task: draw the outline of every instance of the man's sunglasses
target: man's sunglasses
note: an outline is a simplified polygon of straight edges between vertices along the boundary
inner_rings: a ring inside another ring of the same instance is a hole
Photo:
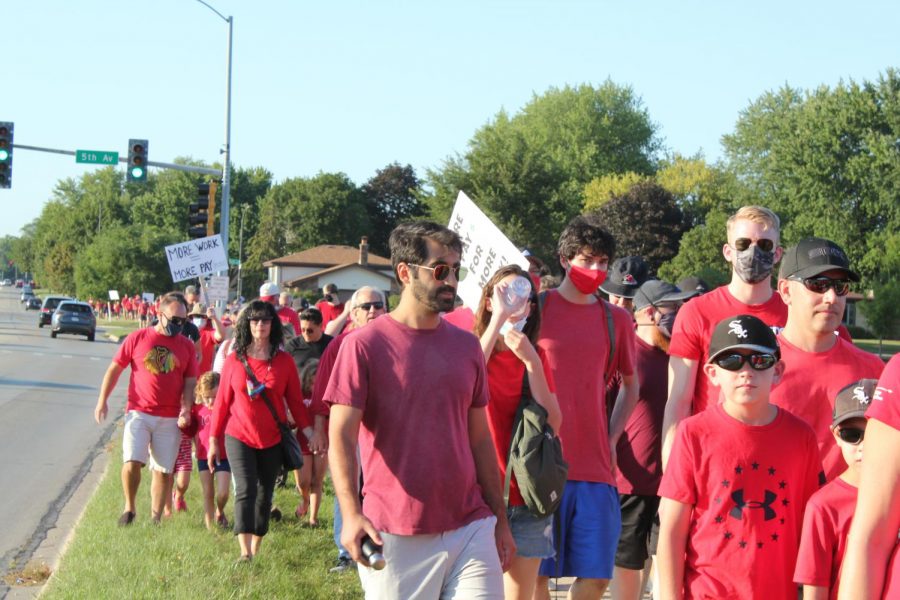
[[[375,308],[377,310],[382,310],[384,307],[384,303],[380,301],[374,302],[369,302],[358,304],[357,308],[361,309],[367,313],[371,308]]]
[[[770,252],[774,249],[775,245],[773,240],[765,238],[761,238],[756,241],[757,248],[765,252]],[[753,240],[746,238],[737,238],[734,244],[735,249],[742,252],[747,250],[753,244]]]
[[[171,317],[167,315],[167,318],[169,322],[177,326],[182,326],[187,322],[187,318],[177,317]]]
[[[863,441],[865,432],[863,429],[855,428],[839,428],[838,434],[842,441],[852,445],[857,445]]]
[[[844,279],[835,279],[825,276],[806,278],[793,277],[788,277],[790,280],[802,282],[807,289],[818,294],[825,294],[830,289],[834,289],[836,296],[846,296],[849,292],[851,281]]]
[[[746,355],[735,352],[718,356],[713,362],[718,366],[729,371],[739,371],[745,363],[749,364],[752,369],[758,371],[766,370],[774,366],[779,359],[773,354],[756,352]]]
[[[447,279],[452,271],[455,276],[457,281],[462,281],[468,273],[468,269],[461,266],[452,267],[445,264],[440,264],[434,267],[409,263],[408,264],[409,266],[431,270],[435,280],[439,281],[443,281]]]

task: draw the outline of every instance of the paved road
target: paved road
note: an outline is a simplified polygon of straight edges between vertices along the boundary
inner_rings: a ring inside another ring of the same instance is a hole
[[[89,467],[91,462],[110,435],[113,424],[123,410],[127,378],[123,378],[110,400],[110,419],[101,428],[93,420],[93,411],[102,377],[116,349],[116,345],[106,340],[99,329],[96,342],[87,342],[83,336],[62,335],[51,340],[48,327],[39,330],[37,311],[25,311],[14,288],[4,287],[0,289],[0,575],[15,563],[22,566],[55,522],[59,511]],[[0,598],[7,591],[0,582]]]

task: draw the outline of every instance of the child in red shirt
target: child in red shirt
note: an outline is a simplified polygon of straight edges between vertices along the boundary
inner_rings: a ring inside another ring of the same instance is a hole
[[[299,521],[308,514],[310,527],[318,527],[318,514],[322,499],[323,485],[327,464],[327,456],[323,454],[314,454],[309,445],[309,439],[301,428],[297,428],[296,434],[304,459],[302,469],[293,471],[296,488],[301,495],[301,503],[294,512]],[[307,359],[299,373],[303,398],[303,407],[312,423],[314,415],[310,408],[312,401],[313,390],[319,363],[319,359]]]
[[[720,388],[725,401],[681,422],[659,491],[661,524],[658,551],[661,599],[691,598],[797,600],[797,586],[792,582],[802,523],[803,507],[818,487],[822,471],[815,434],[805,422],[768,402],[771,389],[784,370],[774,332],[761,320],[749,315],[740,315],[719,321],[712,334],[708,359],[703,369],[711,384]]]
[[[220,375],[212,371],[207,371],[198,378],[195,394],[195,403],[192,413],[192,422],[198,427],[194,441],[199,474],[204,502],[205,523],[209,530],[216,524],[224,530],[230,526],[224,511],[229,499],[231,484],[231,471],[223,444],[217,464],[210,468],[207,455],[211,430],[212,410],[219,385]]]
[[[844,460],[849,466],[846,470],[811,497],[806,508],[797,564],[793,581],[803,585],[803,599],[821,600],[837,598],[840,570],[849,531],[856,504],[863,452],[863,440],[867,422],[865,413],[873,397],[877,383],[876,379],[862,379],[843,388],[836,396],[832,432]]]

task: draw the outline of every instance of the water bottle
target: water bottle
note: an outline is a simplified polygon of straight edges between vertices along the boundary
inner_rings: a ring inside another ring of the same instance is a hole
[[[518,276],[506,287],[504,300],[506,305],[514,313],[518,312],[523,308],[529,297],[531,292],[531,283],[522,276]]]
[[[381,570],[385,567],[386,563],[385,557],[383,555],[383,547],[377,544],[366,534],[361,541],[361,548],[362,554],[368,563],[370,567],[376,570]]]

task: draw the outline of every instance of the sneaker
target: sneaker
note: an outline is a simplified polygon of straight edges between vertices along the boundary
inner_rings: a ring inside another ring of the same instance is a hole
[[[348,556],[342,556],[344,555],[338,557],[337,565],[329,570],[329,572],[334,573],[342,573],[353,567],[354,561]]]
[[[270,516],[271,520],[279,522],[282,520],[282,512],[276,507],[275,507],[271,509]]]
[[[118,526],[127,526],[132,524],[135,518],[135,512],[127,511],[122,514],[118,520]]]

